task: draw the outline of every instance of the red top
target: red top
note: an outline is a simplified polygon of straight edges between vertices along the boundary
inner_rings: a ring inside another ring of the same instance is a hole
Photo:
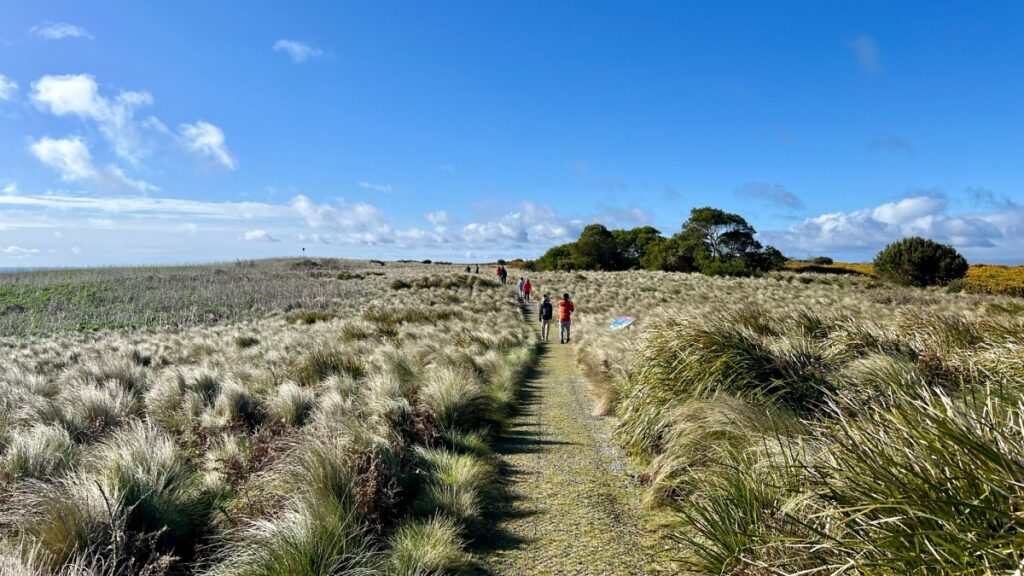
[[[522,290],[526,293],[530,293],[532,291],[532,287],[531,282],[527,280],[524,285]]]
[[[559,321],[570,321],[571,315],[575,308],[572,302],[567,300],[561,300],[558,302],[559,312]]]

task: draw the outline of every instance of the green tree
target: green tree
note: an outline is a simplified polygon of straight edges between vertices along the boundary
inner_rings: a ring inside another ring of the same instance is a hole
[[[614,236],[607,228],[600,224],[590,224],[584,228],[578,240],[572,246],[573,258],[578,268],[592,270],[614,270],[619,269],[621,258],[619,254],[618,245]]]
[[[573,249],[574,243],[570,243],[552,247],[542,256],[533,262],[534,269],[544,271],[573,270],[578,269],[573,254]]]
[[[909,237],[890,244],[875,256],[874,263],[875,273],[880,277],[903,285],[920,286],[942,285],[965,276],[968,269],[968,262],[951,246],[945,245],[920,237]]]
[[[641,265],[641,258],[657,244],[665,241],[659,230],[651,226],[643,226],[627,230],[613,230],[612,233],[618,246],[618,250],[621,260],[620,264],[623,269],[629,269]]]
[[[728,260],[761,250],[761,245],[754,237],[756,231],[742,216],[711,207],[692,208],[690,218],[684,223],[681,235],[682,240],[697,252],[694,256],[720,260]]]
[[[671,238],[649,244],[645,252],[640,258],[640,263],[646,270],[659,270],[671,272],[694,272],[698,269],[691,250],[688,250],[678,235]]]

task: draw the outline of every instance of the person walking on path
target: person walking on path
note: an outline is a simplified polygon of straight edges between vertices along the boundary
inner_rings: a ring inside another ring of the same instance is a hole
[[[530,302],[530,298],[532,290],[532,285],[528,277],[523,285],[523,294],[525,302]]]
[[[503,285],[507,284],[508,271],[507,270],[504,266],[502,266],[501,271],[501,282]]]
[[[541,324],[541,341],[544,342],[548,341],[550,326],[553,315],[553,307],[550,301],[548,294],[544,294],[539,309],[539,320]]]
[[[523,289],[524,289],[525,282],[524,278],[521,277],[517,284],[517,291],[519,299],[522,300],[524,297]]]
[[[558,302],[559,312],[560,340],[563,344],[570,342],[571,318],[571,314],[574,312],[575,308],[569,297],[569,293],[564,293],[562,300]]]

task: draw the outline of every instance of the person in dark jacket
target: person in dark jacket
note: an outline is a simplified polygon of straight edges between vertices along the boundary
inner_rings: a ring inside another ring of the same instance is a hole
[[[539,309],[539,320],[541,324],[541,342],[547,342],[550,328],[551,321],[553,317],[553,306],[550,301],[548,294],[544,294]]]

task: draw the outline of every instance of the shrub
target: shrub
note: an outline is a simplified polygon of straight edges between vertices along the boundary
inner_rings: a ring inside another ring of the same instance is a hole
[[[310,391],[301,387],[293,382],[286,382],[277,388],[275,395],[269,400],[269,411],[272,418],[289,426],[298,426],[304,424],[315,405],[315,395]]]
[[[899,284],[919,287],[945,284],[965,276],[968,270],[968,263],[953,247],[918,237],[911,237],[890,244],[875,257],[874,266],[876,275]]]
[[[416,449],[416,456],[426,476],[426,482],[413,505],[414,512],[424,516],[443,514],[465,524],[479,520],[487,496],[493,488],[497,478],[496,470],[490,462],[472,454],[459,454],[442,449],[420,447]]]
[[[825,256],[820,256],[809,259],[809,262],[814,265],[825,266],[831,265],[835,262],[832,258]]]

